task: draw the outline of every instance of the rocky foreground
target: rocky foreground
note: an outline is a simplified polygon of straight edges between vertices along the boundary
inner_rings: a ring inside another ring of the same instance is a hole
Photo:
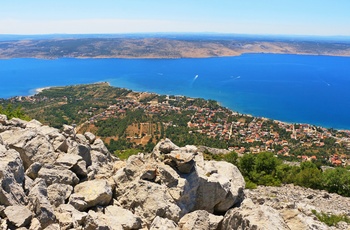
[[[294,187],[270,188],[261,187],[257,190],[244,190],[245,182],[237,167],[227,162],[204,161],[202,153],[194,146],[178,147],[169,140],[165,140],[157,144],[152,153],[132,156],[126,161],[121,161],[109,153],[101,140],[96,138],[92,133],[76,134],[73,127],[65,125],[62,131],[46,126],[35,120],[28,122],[18,119],[7,120],[6,116],[0,115],[0,219],[1,229],[176,229],[330,229],[313,215],[310,210],[327,211],[349,215],[349,199],[326,193]],[[347,223],[342,223],[332,229],[348,229]],[[340,204],[336,206],[326,203],[322,207],[321,203],[331,200]]]

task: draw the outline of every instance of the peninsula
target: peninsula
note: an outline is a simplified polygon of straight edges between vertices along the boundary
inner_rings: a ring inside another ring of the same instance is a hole
[[[47,36],[34,36],[30,37],[20,36],[0,37],[0,58],[4,59],[13,58],[40,58],[45,59],[68,58],[199,58],[212,57],[235,56],[247,53],[299,54],[312,55],[350,56],[350,41],[345,39],[343,40],[337,40],[317,38],[299,38],[259,36],[255,37],[250,36],[224,35],[155,35],[111,35],[99,36],[95,35]]]

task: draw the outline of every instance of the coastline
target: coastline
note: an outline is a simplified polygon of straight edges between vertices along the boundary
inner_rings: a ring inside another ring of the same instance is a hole
[[[35,94],[41,93],[43,90],[49,89],[55,86],[49,86],[47,87],[37,88],[33,91],[35,91]]]
[[[86,85],[103,84],[108,84],[106,85],[111,86],[111,83],[107,81],[100,81],[98,82],[83,84],[68,85],[62,86],[49,86],[37,88],[33,89],[28,92],[30,92],[28,96],[33,96],[42,92],[45,90],[57,87],[66,87],[71,86]],[[114,87],[113,85],[112,87]]]

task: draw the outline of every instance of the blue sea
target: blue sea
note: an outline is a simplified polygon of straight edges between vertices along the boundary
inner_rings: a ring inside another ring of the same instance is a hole
[[[350,129],[350,57],[262,54],[245,54],[236,57],[177,59],[61,59],[53,60],[31,59],[18,59],[0,60],[0,97],[7,98],[18,95],[28,95],[33,94],[36,88],[108,81],[114,86],[127,88],[137,91],[145,91],[171,95],[183,95],[217,100],[224,106],[241,113],[295,123],[306,123],[339,129]]]

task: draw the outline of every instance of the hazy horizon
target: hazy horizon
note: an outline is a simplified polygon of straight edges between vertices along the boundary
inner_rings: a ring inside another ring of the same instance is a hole
[[[333,2],[325,0],[309,0],[305,2],[269,0],[265,1],[255,0],[248,1],[230,0],[220,0],[215,2],[208,0],[198,1],[178,0],[170,0],[166,2],[157,0],[150,0],[146,1],[136,0],[123,1],[119,0],[107,0],[100,2],[89,0],[82,2],[64,0],[52,2],[41,0],[25,1],[21,0],[3,1],[0,11],[0,34],[25,35],[68,34],[111,34],[150,33],[211,33],[257,35],[283,35],[306,36],[350,36],[350,15],[348,11],[350,7],[350,1],[340,0]]]

